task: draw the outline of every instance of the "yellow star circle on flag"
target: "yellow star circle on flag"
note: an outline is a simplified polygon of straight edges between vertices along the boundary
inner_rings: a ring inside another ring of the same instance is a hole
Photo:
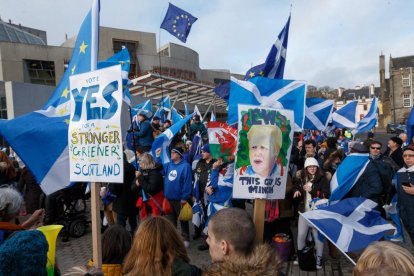
[[[249,74],[250,78],[252,78],[256,75],[255,74],[254,72],[250,72]]]
[[[76,66],[75,64],[71,70],[72,76],[74,74],[76,67]]]
[[[62,93],[62,97],[68,98],[67,97],[69,93],[69,92],[68,88],[65,88]]]

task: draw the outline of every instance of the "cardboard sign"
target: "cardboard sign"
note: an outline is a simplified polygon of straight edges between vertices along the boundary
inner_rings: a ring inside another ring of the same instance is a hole
[[[260,106],[238,105],[238,139],[233,194],[233,198],[254,199],[283,199],[285,195],[287,176],[293,136],[294,117],[292,110],[276,109]]]
[[[122,87],[121,66],[117,65],[100,70],[72,76],[70,78],[71,102],[71,108],[68,138],[68,143],[70,163],[70,181],[103,182],[112,182],[123,183],[123,152],[120,120],[122,105]]]

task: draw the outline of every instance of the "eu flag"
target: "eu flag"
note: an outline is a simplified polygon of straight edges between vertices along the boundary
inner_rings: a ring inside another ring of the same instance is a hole
[[[174,36],[180,40],[185,43],[188,36],[190,32],[192,25],[198,19],[189,13],[177,7],[170,3],[168,9],[164,19],[160,27],[164,29]]]

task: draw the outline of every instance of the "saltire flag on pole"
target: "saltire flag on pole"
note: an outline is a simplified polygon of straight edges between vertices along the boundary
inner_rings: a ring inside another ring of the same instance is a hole
[[[177,7],[170,3],[168,9],[160,28],[164,29],[177,38],[181,41],[185,43],[190,32],[192,26],[198,18],[195,17],[189,13]]]
[[[361,197],[357,198],[347,198],[334,205],[319,208],[316,210],[306,212],[301,214],[308,222],[333,243],[343,252],[352,252],[364,249],[371,243],[380,239],[390,230],[395,230],[395,227],[381,217],[381,213],[373,209],[378,205],[374,201]]]
[[[135,106],[131,108],[132,121],[132,125],[130,125],[129,130],[132,130],[138,126],[138,118],[137,114],[142,111],[144,111],[148,114],[148,118],[152,116],[152,107],[151,100],[148,100]],[[133,132],[128,130],[125,140],[127,148],[135,152],[135,148],[133,144]]]
[[[285,65],[288,40],[289,29],[291,16],[290,15],[284,27],[281,32],[280,32],[276,41],[272,46],[264,64],[262,64],[255,66],[248,71],[245,76],[245,80],[258,76],[261,76],[273,79],[283,79]]]
[[[185,114],[183,115],[187,116],[191,114],[190,113],[189,107],[187,102],[184,102]]]
[[[141,111],[145,111],[152,112],[152,109],[151,100],[148,100],[135,106],[131,108],[132,118],[133,116],[133,121],[137,121],[137,114]]]
[[[173,122],[174,123],[179,121],[184,118],[183,117],[174,107],[171,110],[170,115],[171,113],[171,119]]]
[[[154,115],[160,118],[162,123],[167,119],[171,110],[171,105],[170,96],[163,96],[159,101],[157,105],[157,109]]]
[[[369,158],[369,154],[359,153],[352,153],[346,157],[338,167],[331,180],[330,185],[331,195],[329,201],[335,203],[342,199],[352,188],[366,169],[366,167],[370,161]]]
[[[169,128],[163,132],[163,133],[156,137],[152,145],[151,152],[155,159],[156,154],[156,150],[161,147],[161,150],[160,157],[163,164],[170,162],[170,155],[169,146],[172,140],[172,139],[181,129],[192,117],[192,113],[179,121],[175,123]]]
[[[295,127],[295,131],[299,131],[302,130],[305,118],[305,108],[306,82],[302,81],[291,80],[273,79],[258,77],[253,78],[248,81],[242,81],[232,77],[231,80],[231,84],[228,114],[228,124],[232,125],[236,123],[238,118],[238,104],[255,105],[260,105],[260,106],[293,110],[294,114]]]
[[[196,135],[194,135],[192,143],[189,151],[190,159],[191,163],[193,161],[201,158],[202,139],[200,132],[197,132]]]
[[[122,50],[115,54],[107,60],[98,62],[97,69],[100,69],[116,65],[121,64],[122,79],[123,87],[123,100],[129,107],[131,104],[129,88],[130,83],[131,83],[128,77],[130,68],[130,57],[128,49],[124,46],[122,46]]]
[[[192,222],[195,226],[199,227],[203,227],[204,225],[205,220],[204,211],[200,201],[199,181],[198,178],[197,174],[194,174],[195,178],[193,186],[193,195],[195,198],[194,205],[193,203],[192,209],[193,213]]]
[[[412,108],[410,112],[409,117],[408,117],[406,126],[407,134],[408,138],[407,141],[412,141],[412,137],[414,136],[414,108]]]
[[[0,120],[0,133],[32,172],[43,191],[47,195],[66,187],[70,184],[69,175],[68,130],[70,107],[70,97],[69,76],[72,75],[88,72],[97,68],[97,62],[99,39],[99,0],[94,0],[91,9],[85,18],[80,28],[69,65],[57,87],[47,102],[41,110],[35,111],[10,120]]]
[[[222,158],[226,161],[229,156],[233,156],[237,147],[237,129],[234,128],[225,123],[219,122],[208,122],[208,127],[209,147],[211,155],[215,159]]]
[[[339,109],[332,113],[332,123],[338,128],[343,128],[354,129],[356,126],[355,115],[358,102],[356,101],[351,101]]]
[[[210,122],[215,122],[216,121],[216,117],[213,111],[211,111]]]
[[[317,130],[324,131],[329,121],[334,105],[334,100],[328,100],[320,98],[306,98],[305,115],[304,129]]]
[[[366,116],[358,122],[357,126],[353,131],[352,129],[352,134],[355,135],[355,134],[367,132],[374,128],[377,122],[378,118],[378,102],[377,97],[374,97],[371,103],[370,109],[369,110]]]
[[[202,117],[201,113],[198,108],[197,105],[195,105],[193,113],[195,115],[199,115],[200,116],[200,120],[203,121],[203,115]]]
[[[401,241],[405,242],[405,238],[401,220],[400,218],[399,211],[397,207],[398,203],[398,194],[396,193],[393,197],[390,203],[383,206],[384,209],[386,214],[391,218],[394,223],[396,227],[396,231],[393,235],[389,235],[385,237],[388,240],[397,241]]]

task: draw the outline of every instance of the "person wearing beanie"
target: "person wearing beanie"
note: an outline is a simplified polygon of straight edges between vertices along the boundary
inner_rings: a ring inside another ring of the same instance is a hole
[[[251,175],[257,175],[261,177],[272,177],[281,171],[276,162],[282,143],[282,133],[279,127],[272,125],[253,125],[247,133],[247,138],[249,142],[249,154],[250,164],[244,172],[240,172],[240,175],[244,174]]]
[[[190,165],[183,157],[184,152],[182,147],[175,147],[171,149],[171,159],[169,163],[163,165],[163,169],[162,172],[165,177],[164,182],[164,194],[172,206],[172,212],[166,216],[175,226],[177,226],[177,222],[181,208],[188,202],[191,202],[192,190],[192,170]],[[180,221],[181,229],[181,233],[186,247],[189,247],[190,236],[189,221]],[[160,148],[156,150],[157,160],[158,163],[163,164],[159,156],[161,152]]]
[[[18,231],[0,245],[0,275],[47,275],[46,267],[47,263],[47,254],[49,246],[43,233],[36,230],[29,230],[25,231]]]
[[[404,166],[404,161],[402,155],[402,147],[403,141],[398,137],[391,137],[388,141],[388,147],[386,151],[385,150],[384,155],[391,157],[397,165],[401,168]]]
[[[133,132],[137,142],[136,143],[138,148],[142,148],[141,149],[146,152],[149,151],[154,140],[153,133],[153,129],[149,120],[150,116],[151,118],[151,113],[147,111],[143,110],[141,110],[138,114],[138,130],[137,130]]]
[[[411,243],[414,244],[414,189],[414,183],[400,183],[400,180],[397,184],[398,201],[397,205],[399,209],[400,216],[402,220],[404,226],[410,237]],[[414,172],[414,144],[411,144],[405,147],[403,151],[404,167],[399,170],[398,173],[405,173]]]
[[[305,159],[304,168],[296,173],[296,177],[293,185],[293,198],[301,198],[303,201],[303,205],[300,212],[306,212],[317,208],[318,202],[325,203],[330,195],[330,186],[328,180],[319,167],[318,161],[312,157]],[[301,216],[299,216],[298,227],[298,237],[297,239],[298,251],[303,250],[306,244],[307,233],[310,227],[309,223]],[[317,269],[322,269],[323,242],[318,239],[318,231],[312,227],[312,231],[315,243],[317,262]]]

